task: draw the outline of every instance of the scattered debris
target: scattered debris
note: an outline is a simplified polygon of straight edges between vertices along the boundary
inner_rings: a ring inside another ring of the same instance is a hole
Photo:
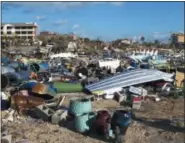
[[[12,143],[12,135],[5,135],[7,136],[2,136],[1,141],[3,143]]]
[[[127,131],[135,126],[134,130],[139,128],[138,124],[143,121],[141,119],[133,124],[131,121],[136,117],[131,112],[137,112],[136,118],[141,118],[141,114],[147,113],[147,109],[154,110],[146,107],[151,105],[146,103],[159,104],[171,97],[172,93],[175,97],[184,96],[183,92],[182,83],[184,79],[182,72],[169,73],[160,71],[159,66],[169,64],[166,58],[158,56],[158,51],[148,51],[144,50],[132,55],[123,56],[123,58],[107,58],[97,57],[97,60],[88,57],[81,57],[76,54],[70,53],[49,54],[48,59],[33,59],[26,56],[16,56],[3,61],[4,63],[2,67],[3,71],[1,75],[2,82],[1,101],[1,110],[5,110],[2,120],[3,125],[7,126],[15,124],[23,128],[22,125],[32,126],[22,131],[17,132],[17,127],[12,133],[2,133],[2,140],[10,140],[7,142],[11,142],[15,138],[13,134],[21,132],[26,132],[21,136],[20,140],[13,141],[19,143],[28,143],[33,141],[28,137],[31,133],[30,128],[43,128],[34,139],[47,138],[43,134],[56,135],[58,131],[62,137],[59,128],[65,133],[67,132],[64,128],[69,123],[78,133],[94,133],[102,135],[106,139],[112,139],[115,141],[126,140]],[[151,138],[152,133],[141,128],[136,131],[144,138]],[[171,125],[181,128],[185,126],[182,121],[173,119]],[[68,93],[76,93],[74,95],[81,92],[88,93],[84,97],[69,97]],[[94,106],[95,102],[99,106],[108,110],[95,110]],[[108,106],[110,102],[115,102],[114,106]],[[172,104],[165,103],[165,109]],[[46,139],[42,142],[53,142],[49,139]],[[57,137],[58,141],[54,141],[55,143],[62,141]],[[73,133],[69,133],[69,140]],[[55,130],[49,129],[55,126]],[[107,101],[107,106],[103,103]],[[118,109],[123,107],[123,111]],[[26,118],[31,118],[31,120],[26,120]],[[28,140],[21,140],[26,138]],[[140,113],[146,111],[145,113]]]
[[[141,106],[141,97],[133,97],[133,103],[132,108],[135,109],[139,110]]]

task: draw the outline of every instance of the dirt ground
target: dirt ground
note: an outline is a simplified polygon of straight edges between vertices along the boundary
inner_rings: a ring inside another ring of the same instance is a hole
[[[126,143],[184,143],[185,135],[183,125],[179,126],[171,124],[169,120],[172,116],[184,119],[184,101],[182,97],[178,99],[164,99],[158,102],[149,100],[147,103],[142,103],[142,106],[140,110],[134,111],[136,118],[134,118],[132,123],[128,129],[124,138]],[[63,142],[68,143],[72,143],[76,142],[81,143],[102,143],[106,141],[99,137],[86,136],[78,133],[74,131],[69,128],[63,127],[49,123],[39,120],[28,117],[21,119],[17,119],[13,122],[6,123],[5,126],[8,131],[8,134],[12,134],[13,142],[20,141],[26,139],[33,143],[61,143]],[[112,100],[101,100],[92,102],[93,106],[93,110],[103,109],[105,108],[113,111],[120,106],[116,101]],[[70,96],[65,99],[64,105],[68,106]]]

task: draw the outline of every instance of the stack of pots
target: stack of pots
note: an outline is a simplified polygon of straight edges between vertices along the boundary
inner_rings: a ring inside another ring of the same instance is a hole
[[[74,126],[76,131],[80,133],[84,133],[89,131],[93,122],[96,118],[96,113],[92,112],[92,107],[91,100],[86,98],[75,98],[71,100],[70,101],[69,113],[75,117],[74,120]]]

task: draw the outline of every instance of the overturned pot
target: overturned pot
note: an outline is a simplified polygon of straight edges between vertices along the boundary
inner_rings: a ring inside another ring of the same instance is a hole
[[[35,63],[31,63],[29,66],[29,70],[33,72],[37,72],[35,73],[42,71],[46,71],[50,68],[49,67],[48,63],[38,63],[40,64]]]
[[[14,73],[6,73],[4,74],[8,80],[8,86],[15,86],[19,85],[22,81],[29,80],[29,78],[30,72],[28,71],[20,71],[22,72]]]

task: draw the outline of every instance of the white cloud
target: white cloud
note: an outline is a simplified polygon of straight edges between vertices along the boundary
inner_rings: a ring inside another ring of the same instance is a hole
[[[2,6],[3,8],[10,7],[10,6],[13,7],[13,6],[16,7],[21,6],[27,8],[37,9],[37,8],[49,6],[50,8],[54,8],[59,10],[73,7],[78,7],[86,5],[95,4],[102,4],[107,3],[117,6],[119,6],[123,4],[123,2],[63,2],[57,1],[59,2],[3,2]]]
[[[62,25],[67,24],[67,20],[58,20],[53,23],[56,25]]]
[[[179,33],[185,33],[184,30],[180,30]]]
[[[158,39],[163,39],[169,37],[169,33],[165,33],[155,32],[153,34],[153,38]]]
[[[88,35],[84,32],[79,32],[78,35],[83,38],[88,37]]]
[[[121,6],[124,2],[110,2],[111,4],[117,6]]]
[[[84,37],[88,37],[88,35],[84,33],[81,33],[81,36]]]
[[[137,41],[139,40],[139,37],[138,36],[134,36],[132,39],[132,40]]]
[[[71,32],[74,34],[78,34],[78,32],[76,31]]]
[[[91,4],[103,4],[107,3],[112,5],[119,6],[123,5],[124,2],[106,2],[101,1],[97,2],[91,2]]]
[[[81,6],[85,4],[85,2],[51,2],[51,5],[55,7],[59,7],[63,8],[74,7]]]
[[[18,6],[16,5],[21,6],[29,6],[31,7],[40,6],[38,7],[43,6],[56,6],[65,7],[69,7],[82,5],[87,2],[5,2],[2,4],[9,5],[14,5]]]
[[[45,20],[46,18],[46,16],[36,16],[36,19],[39,20]]]
[[[154,36],[156,33],[156,35],[161,33],[159,32],[153,32]]]
[[[75,24],[74,24],[72,28],[73,29],[78,29],[80,26],[81,25]]]

